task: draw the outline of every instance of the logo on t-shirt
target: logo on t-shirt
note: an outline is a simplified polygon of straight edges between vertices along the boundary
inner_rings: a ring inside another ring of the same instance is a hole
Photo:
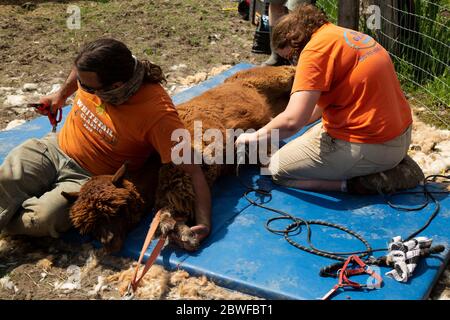
[[[358,50],[363,49],[367,49],[375,46],[376,45],[376,41],[371,37],[365,34],[356,31],[350,30],[345,30],[344,33],[344,38],[346,43],[351,47]]]
[[[83,127],[90,132],[98,135],[102,139],[108,143],[112,145],[116,144],[118,140],[116,133],[107,125],[105,121],[103,121],[82,102],[81,99],[77,99],[76,104],[80,112],[79,117]],[[101,105],[95,107],[97,113]]]
[[[106,106],[102,103],[96,107],[96,110],[97,114],[102,115],[104,115],[105,114]]]

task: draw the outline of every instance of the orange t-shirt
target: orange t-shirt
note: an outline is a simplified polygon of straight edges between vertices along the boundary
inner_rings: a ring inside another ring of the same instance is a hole
[[[402,134],[412,123],[411,109],[403,93],[392,62],[388,52],[370,36],[328,23],[318,29],[312,36],[300,55],[297,67],[292,93],[303,90],[317,90],[322,91],[318,104],[323,110],[323,125],[328,134],[334,138],[357,143],[382,143],[390,140]]]
[[[162,86],[158,84],[144,84],[125,104],[114,106],[103,102],[96,96],[79,89],[75,97],[73,106],[59,135],[58,140],[60,148],[80,165],[94,175],[107,174],[114,174],[126,160],[130,162],[130,170],[138,169],[143,165],[151,153],[158,152],[163,163],[171,162],[171,149],[174,143],[171,139],[172,130],[184,127],[170,98]]]

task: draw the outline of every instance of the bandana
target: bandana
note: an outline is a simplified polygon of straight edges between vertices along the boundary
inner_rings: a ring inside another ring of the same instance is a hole
[[[132,96],[138,91],[142,84],[144,78],[145,72],[145,68],[143,64],[133,56],[135,62],[135,66],[133,76],[126,82],[121,86],[117,88],[111,90],[105,91],[97,91],[96,94],[102,101],[114,105],[120,105],[124,103]]]

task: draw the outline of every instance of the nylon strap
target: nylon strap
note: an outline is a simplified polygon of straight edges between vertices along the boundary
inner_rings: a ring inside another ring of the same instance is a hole
[[[330,298],[337,290],[341,288],[350,287],[360,289],[364,287],[370,289],[379,288],[383,280],[382,280],[381,276],[367,266],[357,255],[353,255],[348,257],[343,266],[339,271],[339,280],[337,284],[321,299],[326,300]],[[378,281],[373,287],[369,287],[356,282],[350,280],[349,277],[355,275],[363,274],[364,272]],[[355,263],[360,267],[358,268],[348,269],[348,267],[351,262]]]
[[[137,279],[138,272],[145,253],[150,245],[153,237],[156,232],[158,225],[159,227],[161,213],[162,212],[158,211],[153,219],[148,232],[141,251],[137,266],[136,267],[133,278],[131,282],[131,287],[134,292],[138,288],[139,283],[154,263],[159,255],[166,240],[166,236],[161,236],[158,242],[152,252],[149,258],[148,258],[140,276]]]

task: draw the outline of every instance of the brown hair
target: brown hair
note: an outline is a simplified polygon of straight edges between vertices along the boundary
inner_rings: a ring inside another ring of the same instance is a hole
[[[92,72],[96,73],[102,85],[107,86],[111,85],[116,82],[126,82],[133,76],[135,65],[135,61],[131,52],[124,43],[114,39],[106,38],[102,38],[86,44],[81,50],[75,60],[75,65],[79,70]],[[147,60],[140,60],[146,70],[144,78],[144,83],[159,83],[166,80],[160,67]]]
[[[300,4],[294,11],[287,15],[282,17],[273,29],[272,38],[273,47],[277,49],[282,49],[288,46],[290,46],[295,49],[302,50],[309,41],[313,33],[323,25],[327,23],[328,21],[326,14],[320,9],[313,5],[309,4]]]

